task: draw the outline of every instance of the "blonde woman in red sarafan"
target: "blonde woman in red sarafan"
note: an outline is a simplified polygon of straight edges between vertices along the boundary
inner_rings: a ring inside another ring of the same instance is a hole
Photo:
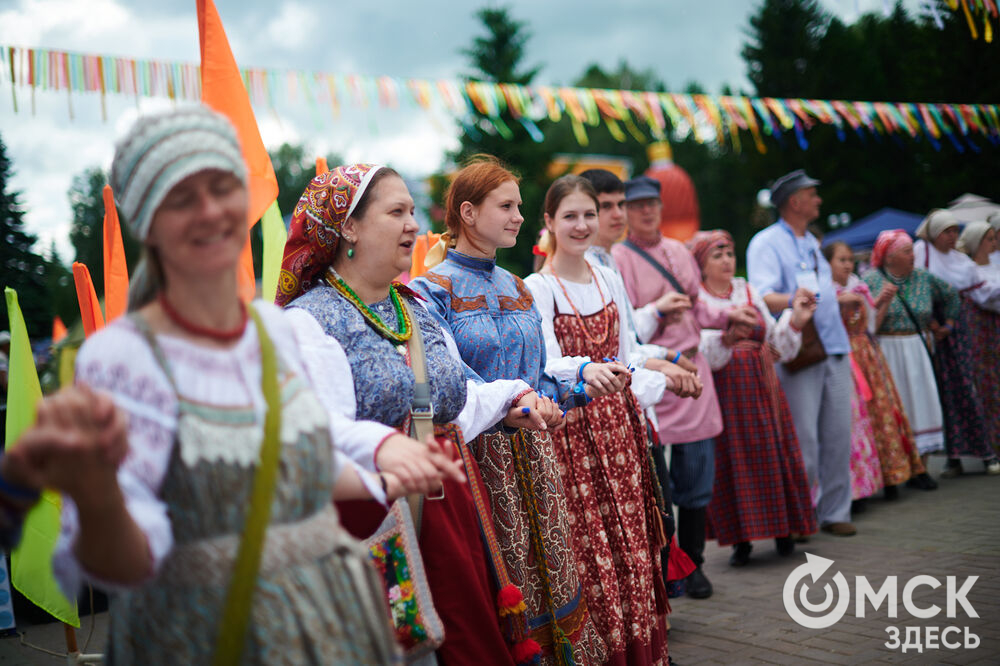
[[[756,314],[756,326],[736,322],[723,330],[702,328],[699,348],[712,369],[724,423],[723,432],[716,438],[713,494],[707,510],[708,533],[722,545],[732,545],[731,566],[744,566],[749,560],[753,541],[774,538],[779,555],[788,556],[794,551],[793,533],[810,534],[817,530],[807,477],[787,401],[774,369],[775,361],[794,359],[802,344],[801,328],[811,319],[816,301],[806,294],[796,294],[791,307],[776,322],[756,290],[743,278],[734,277],[736,266],[733,239],[727,231],[698,232],[688,245],[703,275],[698,299],[720,310],[750,306]]]
[[[609,664],[663,664],[667,662],[665,623],[667,604],[659,556],[666,539],[657,504],[643,409],[659,401],[667,384],[664,374],[639,367],[633,373],[628,365],[638,361],[634,337],[621,322],[627,298],[621,279],[607,268],[590,266],[584,256],[598,228],[597,196],[589,182],[577,176],[564,176],[551,185],[545,198],[545,224],[550,234],[549,260],[542,271],[525,279],[540,315],[547,356],[546,372],[558,380],[577,385],[575,391],[584,394],[587,386],[596,386],[611,393],[567,411],[565,428],[553,434],[556,456],[568,500],[572,538],[587,602],[599,631],[609,645]]]

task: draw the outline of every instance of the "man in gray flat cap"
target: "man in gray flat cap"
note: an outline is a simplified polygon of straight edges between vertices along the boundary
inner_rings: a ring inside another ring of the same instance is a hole
[[[748,280],[761,294],[771,312],[777,317],[788,307],[797,292],[816,299],[817,307],[812,322],[803,331],[802,351],[794,362],[777,365],[777,372],[789,403],[810,484],[820,489],[816,508],[821,530],[839,536],[851,536],[857,532],[851,521],[850,447],[852,418],[850,400],[853,382],[849,361],[850,343],[841,316],[830,267],[820,251],[820,244],[806,227],[818,218],[822,200],[815,189],[820,182],[808,176],[804,170],[796,170],[777,179],[771,187],[770,199],[779,212],[778,221],[755,235],[747,248]],[[861,300],[856,294],[845,293],[840,300]]]

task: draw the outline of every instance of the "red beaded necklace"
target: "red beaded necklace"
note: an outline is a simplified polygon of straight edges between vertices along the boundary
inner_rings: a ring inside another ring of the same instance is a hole
[[[248,321],[248,312],[244,303],[239,301],[241,313],[241,322],[232,330],[218,330],[202,326],[189,321],[173,308],[162,291],[158,296],[158,301],[165,313],[172,322],[189,333],[199,336],[208,338],[222,342],[229,342],[239,339],[243,334]]]

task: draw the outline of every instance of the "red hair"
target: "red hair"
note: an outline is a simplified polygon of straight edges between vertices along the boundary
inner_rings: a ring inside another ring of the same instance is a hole
[[[491,192],[505,182],[512,181],[518,185],[520,181],[519,177],[509,170],[494,156],[483,154],[478,154],[471,157],[463,168],[456,173],[445,195],[445,223],[451,238],[449,245],[453,247],[463,229],[461,207],[464,202],[468,202],[475,206],[479,206]]]

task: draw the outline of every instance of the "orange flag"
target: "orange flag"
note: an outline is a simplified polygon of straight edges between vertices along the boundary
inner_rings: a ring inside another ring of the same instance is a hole
[[[411,268],[408,275],[412,279],[420,276],[426,273],[428,269],[425,263],[426,256],[430,248],[434,246],[442,235],[429,231],[424,235],[420,235],[416,237],[411,258]]]
[[[56,316],[53,322],[52,343],[55,344],[62,340],[67,334],[67,329],[59,316]]]
[[[89,270],[85,264],[75,261],[72,266],[73,273],[84,331],[87,337],[104,326],[104,318],[98,301]]]
[[[261,138],[248,95],[213,0],[197,0],[201,60],[202,102],[211,108],[227,116],[236,129],[248,171],[249,197],[248,231],[259,220],[278,194],[278,186],[271,162]],[[256,292],[251,249],[249,238],[240,261],[239,273],[240,295],[246,301],[252,300]]]
[[[103,196],[105,211],[103,230],[104,290],[106,321],[109,322],[126,312],[129,279],[120,225],[111,187],[106,184],[103,190]]]
[[[325,157],[316,157],[316,175],[318,176],[328,172],[329,170],[327,161]]]

